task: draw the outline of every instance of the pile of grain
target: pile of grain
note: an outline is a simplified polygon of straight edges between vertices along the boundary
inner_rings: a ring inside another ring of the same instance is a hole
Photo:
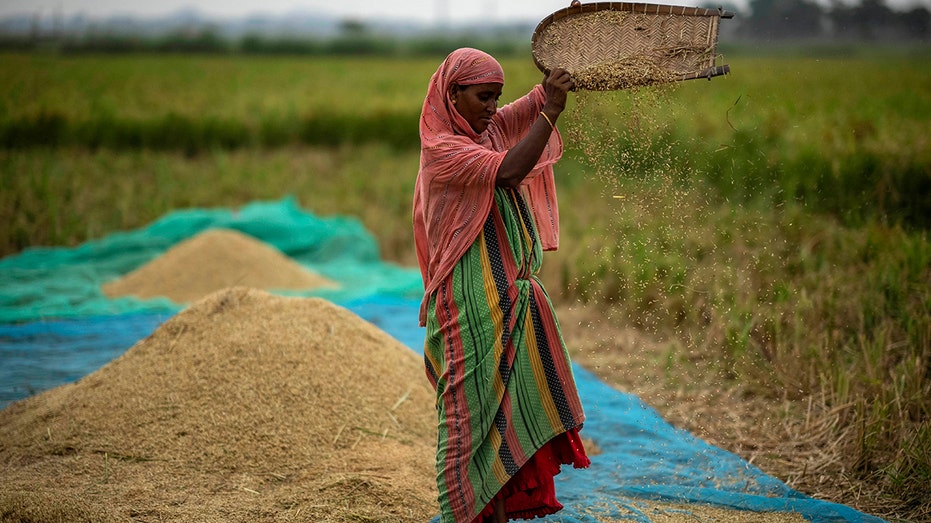
[[[122,356],[88,377],[12,405],[0,413],[0,512],[13,520],[58,521],[96,520],[199,521],[425,521],[436,512],[434,475],[435,411],[420,356],[352,313],[323,300],[279,297],[261,291],[234,288],[211,295],[172,318]]]
[[[337,287],[335,283],[309,271],[274,248],[252,237],[236,231],[223,229],[211,229],[178,244],[153,261],[118,279],[104,284],[102,290],[107,297],[133,296],[144,299],[163,296],[179,303],[190,303],[218,290],[234,286],[240,286],[270,290],[304,290],[325,287]]]

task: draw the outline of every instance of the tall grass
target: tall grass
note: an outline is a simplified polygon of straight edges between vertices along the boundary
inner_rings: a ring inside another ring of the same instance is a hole
[[[870,145],[875,150],[913,160],[916,171],[863,154],[881,165],[882,177],[867,169],[838,168],[831,177],[819,177],[818,163],[793,164],[768,147],[739,117],[730,114],[718,150],[703,151],[701,131],[688,138],[671,121],[687,128],[696,105],[680,103],[706,87],[689,85],[672,92],[580,96],[577,119],[569,122],[569,133],[582,147],[581,163],[596,187],[588,187],[588,229],[573,230],[574,248],[563,252],[565,267],[554,267],[572,296],[587,302],[607,301],[617,320],[632,323],[691,358],[717,360],[721,376],[770,398],[792,401],[816,397],[826,417],[835,417],[832,444],[851,460],[837,472],[878,481],[901,496],[902,504],[918,507],[930,491],[931,451],[928,428],[931,412],[931,250],[926,233],[928,197],[919,191],[900,196],[900,214],[865,208],[887,197],[893,186],[917,187],[931,183],[931,167],[916,128],[903,127],[899,139]],[[799,141],[793,149],[808,149],[821,160],[843,166],[846,152],[823,143]],[[735,152],[732,143],[758,143],[758,147]],[[911,220],[904,209],[920,208],[921,219]],[[876,134],[896,135],[896,130],[885,128]],[[763,162],[768,167],[756,171],[751,165]],[[810,196],[801,192],[809,184],[814,188]]]
[[[359,217],[380,240],[384,257],[414,265],[410,227],[410,204],[419,151],[398,151],[386,146],[373,145],[364,147],[247,149],[235,151],[216,150],[191,157],[182,152],[85,150],[71,148],[0,151],[0,219],[5,225],[0,231],[0,245],[7,254],[35,245],[74,245],[119,230],[127,230],[143,226],[176,208],[238,206],[250,201],[275,199],[294,194],[303,206],[319,214],[347,214]]]
[[[418,146],[416,127],[425,81],[436,66],[437,59],[297,58],[142,56],[69,57],[6,54],[0,60],[8,80],[0,85],[0,148],[50,147],[181,150],[189,154],[220,148],[379,143],[401,148]],[[925,130],[931,114],[931,94],[924,71],[931,65],[931,55],[800,59],[802,58],[729,59],[735,74],[710,82],[694,81],[684,85],[666,107],[639,108],[664,122],[651,131],[650,143],[662,149],[687,143],[691,154],[675,159],[708,181],[717,194],[731,201],[796,201],[854,224],[871,217],[923,228],[931,227],[931,150]],[[524,93],[541,76],[528,60],[506,59],[508,98]],[[638,136],[612,148],[626,154],[637,146]]]
[[[931,249],[928,239],[931,154],[926,131],[931,112],[926,55],[841,58],[729,57],[732,76],[687,83],[654,99],[625,92],[593,99],[581,93],[559,123],[570,147],[558,168],[563,242],[559,251],[548,254],[543,276],[556,301],[589,303],[671,347],[670,369],[692,357],[715,362],[726,388],[737,384],[756,395],[781,399],[806,410],[795,416],[823,415],[827,432],[845,460],[837,470],[879,485],[878,495],[893,500],[895,514],[916,514],[931,492]],[[119,230],[140,227],[176,208],[230,206],[292,194],[313,213],[357,215],[380,241],[384,258],[408,265],[415,264],[410,227],[411,192],[418,163],[416,121],[426,83],[439,59],[391,60],[157,56],[81,57],[2,55],[0,62],[7,79],[0,85],[0,254],[10,254],[34,245],[73,245]],[[505,100],[523,93],[540,78],[530,61],[507,60]]]

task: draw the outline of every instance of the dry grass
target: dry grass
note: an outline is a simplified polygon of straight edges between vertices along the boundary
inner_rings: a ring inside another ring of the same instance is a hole
[[[718,363],[696,354],[693,358],[683,358],[680,350],[624,323],[614,321],[612,312],[596,306],[573,305],[560,307],[558,313],[573,360],[587,368],[611,386],[636,395],[659,412],[666,420],[716,446],[731,451],[797,490],[813,497],[842,504],[892,520],[920,521],[930,513],[927,507],[904,512],[901,500],[891,499],[878,478],[860,475],[850,467],[849,442],[855,441],[857,426],[848,423],[850,405],[830,408],[819,402],[817,395],[795,400],[762,395],[727,377]]]

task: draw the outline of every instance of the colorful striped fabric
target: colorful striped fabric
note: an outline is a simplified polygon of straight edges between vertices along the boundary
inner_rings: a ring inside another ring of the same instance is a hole
[[[429,300],[424,360],[429,381],[436,388],[438,416],[437,477],[442,522],[470,523],[504,485],[536,451],[557,435],[581,426],[584,418],[567,352],[549,299],[536,275],[542,262],[542,252],[530,211],[518,189],[495,189],[495,204],[484,225],[483,231]]]

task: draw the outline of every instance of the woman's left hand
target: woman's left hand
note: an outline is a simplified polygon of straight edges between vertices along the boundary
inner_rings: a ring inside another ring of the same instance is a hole
[[[575,83],[567,70],[560,68],[554,68],[544,79],[543,84],[546,95],[546,101],[544,105],[544,110],[551,116],[556,116],[562,112],[565,108],[567,97],[567,93],[575,88]]]
[[[542,83],[546,98],[542,108],[542,114],[532,124],[529,132],[514,146],[507,153],[499,165],[496,177],[496,185],[506,187],[517,187],[536,164],[548,142],[552,132],[556,130],[555,123],[558,117],[565,109],[568,91],[574,88],[575,84],[570,75],[565,69],[557,68],[547,74]]]

